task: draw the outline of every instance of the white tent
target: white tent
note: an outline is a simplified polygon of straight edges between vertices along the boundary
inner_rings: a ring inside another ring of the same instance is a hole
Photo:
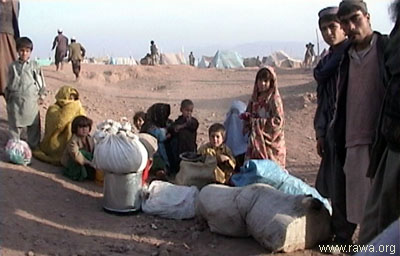
[[[266,65],[277,67],[290,68],[300,68],[302,64],[302,61],[300,60],[295,59],[291,58],[288,54],[283,51],[279,51],[273,52],[270,56],[266,57],[264,57],[262,62],[265,66]]]
[[[200,68],[209,68],[210,64],[212,61],[213,57],[206,56],[202,56],[201,60],[199,61],[198,66]]]
[[[239,68],[244,68],[243,62],[243,58],[236,52],[230,51],[217,51],[211,63],[210,62],[210,67],[213,67],[218,69]]]
[[[162,53],[160,59],[160,64],[165,65],[187,65],[185,57],[183,53]]]
[[[132,58],[122,57],[111,57],[109,63],[107,64],[116,65],[137,65],[137,64],[136,60]]]

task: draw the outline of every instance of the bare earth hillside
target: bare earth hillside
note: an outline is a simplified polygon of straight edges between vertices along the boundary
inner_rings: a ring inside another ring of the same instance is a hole
[[[60,168],[33,159],[31,166],[25,167],[7,163],[3,148],[7,140],[7,118],[4,99],[0,99],[0,235],[1,255],[177,255],[268,255],[267,251],[251,238],[246,239],[230,238],[211,233],[208,228],[195,220],[180,221],[163,219],[139,213],[126,216],[120,216],[106,213],[102,209],[102,187],[92,182],[74,182],[62,176]],[[121,117],[127,117],[131,120],[135,111],[146,110],[152,103],[163,102],[171,104],[172,110],[171,119],[178,117],[180,101],[185,98],[193,99],[195,106],[194,115],[200,122],[198,145],[207,140],[207,129],[213,122],[223,122],[232,100],[239,99],[247,102],[251,94],[257,69],[249,68],[238,70],[199,69],[187,66],[133,67],[83,64],[82,69],[82,79],[75,83],[70,65],[66,65],[63,71],[56,72],[54,66],[44,68],[49,94],[41,111],[43,129],[46,108],[55,102],[54,95],[62,85],[73,85],[80,91],[82,103],[88,114],[96,123],[109,118],[119,121]],[[283,98],[286,119],[287,169],[293,174],[310,184],[314,183],[319,161],[315,148],[315,142],[312,122],[316,106],[315,91],[316,87],[310,70],[299,69],[297,70],[277,70],[280,92]],[[292,253],[288,255],[310,255],[319,254],[316,250]]]

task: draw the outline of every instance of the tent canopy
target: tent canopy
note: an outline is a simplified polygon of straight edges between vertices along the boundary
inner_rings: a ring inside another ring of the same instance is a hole
[[[281,50],[279,51],[273,52],[272,54],[267,57],[264,57],[262,61],[263,65],[267,65],[276,67],[291,68],[300,68],[302,64],[302,61],[300,60],[295,59],[291,58],[288,54]]]
[[[243,62],[243,58],[236,52],[230,51],[217,51],[211,63],[210,62],[210,67],[213,67],[219,69],[240,68],[244,68]]]
[[[162,53],[161,56],[160,60],[160,64],[165,65],[187,65],[185,57],[183,54],[184,53]]]

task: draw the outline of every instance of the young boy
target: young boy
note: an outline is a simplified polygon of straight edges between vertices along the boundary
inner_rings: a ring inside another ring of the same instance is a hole
[[[339,74],[339,65],[344,54],[350,43],[347,39],[344,31],[337,16],[338,7],[328,7],[323,9],[319,13],[319,27],[324,40],[330,47],[329,52],[325,57],[321,59],[314,70],[314,77],[317,82],[317,108],[314,119],[314,128],[316,133],[317,145],[317,152],[321,158],[321,162],[315,185],[317,189],[323,196],[331,199],[333,211],[331,222],[334,235],[334,243],[343,244],[351,243],[351,239],[355,228],[355,225],[347,221],[346,217],[345,182],[345,176],[342,168],[333,169],[335,159],[333,158],[334,146],[333,128],[329,125],[332,121],[334,115],[337,90],[337,85]]]
[[[133,122],[135,130],[135,132],[139,133],[143,124],[145,120],[145,112],[141,111],[137,111],[133,117]]]
[[[225,129],[223,125],[219,123],[215,123],[209,127],[209,142],[201,146],[197,151],[202,155],[215,156],[217,161],[217,169],[215,170],[216,182],[228,184],[236,163],[231,151],[224,143],[225,137]]]
[[[192,116],[194,105],[192,101],[188,99],[186,99],[181,102],[180,110],[182,114],[177,118],[169,128],[169,131],[171,135],[172,162],[172,168],[173,172],[177,172],[180,161],[179,154],[186,152],[196,152],[197,146],[196,142],[197,136],[197,131],[199,124],[197,119]]]
[[[37,62],[30,60],[31,53],[33,48],[33,43],[28,37],[21,37],[16,41],[16,46],[19,57],[19,59],[13,62],[9,67],[8,81],[5,92],[5,97],[7,105],[7,109],[9,126],[9,130],[12,138],[16,139],[20,139],[20,133],[23,128],[27,128],[27,141],[31,149],[35,149],[39,144],[41,131],[40,122],[39,107],[43,102],[45,91],[45,84],[42,72]]]

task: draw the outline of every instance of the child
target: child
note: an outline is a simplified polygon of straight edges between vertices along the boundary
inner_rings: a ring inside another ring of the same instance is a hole
[[[197,130],[199,126],[198,120],[192,116],[194,105],[192,101],[188,99],[186,99],[181,102],[180,110],[182,114],[178,117],[170,127],[169,130],[171,134],[171,159],[171,167],[173,170],[173,172],[177,172],[180,160],[179,155],[184,152],[196,152],[197,148],[196,139],[197,141]]]
[[[19,59],[13,62],[9,67],[8,82],[5,91],[5,96],[7,107],[9,130],[12,138],[16,139],[20,139],[21,130],[27,127],[27,141],[31,149],[35,149],[39,144],[41,131],[40,122],[39,107],[43,102],[45,91],[45,84],[42,72],[37,62],[30,60],[30,56],[33,49],[33,43],[28,37],[22,37],[17,40],[16,45]]]
[[[277,81],[275,71],[270,67],[264,67],[259,70],[256,76],[255,83],[252,96],[245,112],[241,116],[245,121],[244,133],[250,132],[249,137],[248,149],[246,153],[246,159],[267,159],[272,160],[279,164],[282,168],[285,168],[286,148],[284,138],[284,131],[283,127],[284,123],[283,105],[277,86]]]
[[[63,174],[71,179],[81,181],[87,178],[88,179],[93,180],[95,177],[95,170],[92,165],[93,154],[94,150],[94,141],[90,134],[91,129],[93,124],[92,120],[82,115],[77,117],[73,120],[71,129],[72,131],[72,137],[67,144],[61,159],[61,163],[65,168]]]
[[[152,175],[154,171],[155,172],[159,172],[157,175],[164,178],[168,172],[170,168],[169,160],[167,155],[166,144],[165,146],[166,141],[171,136],[167,132],[167,126],[168,118],[170,114],[170,105],[162,103],[156,103],[151,106],[148,110],[146,114],[146,120],[141,128],[141,132],[149,133],[154,136],[157,140],[158,144],[158,149],[153,158],[153,165],[151,169]]]
[[[223,125],[219,123],[215,123],[209,127],[209,142],[201,146],[197,151],[202,155],[215,156],[217,161],[217,168],[215,171],[216,181],[222,183],[228,184],[236,163],[231,151],[224,143],[225,135],[225,129]]]
[[[139,112],[136,112],[133,118],[133,123],[135,128],[137,129],[134,129],[138,132],[140,131],[143,124],[146,116],[145,112],[141,111],[137,111]]]
[[[153,162],[153,157],[156,152],[158,149],[157,143],[157,139],[153,136],[149,134],[144,133],[140,133],[138,134],[139,140],[144,146],[145,147],[148,154],[148,157],[145,169],[143,170],[142,179],[142,185],[146,185],[149,184],[149,173],[151,169]]]

